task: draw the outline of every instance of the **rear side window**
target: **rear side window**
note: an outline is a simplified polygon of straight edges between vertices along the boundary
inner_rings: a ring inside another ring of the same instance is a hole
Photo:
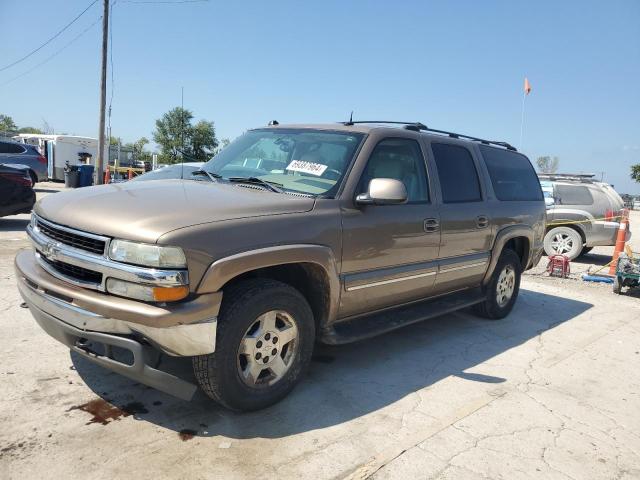
[[[568,185],[556,184],[555,191],[556,203],[563,205],[591,205],[595,202],[592,195],[587,186],[575,185]]]
[[[525,156],[509,150],[503,150],[482,145],[480,148],[491,179],[492,185],[497,198],[502,201],[534,201],[543,199],[541,188],[538,178],[529,160]]]
[[[439,143],[432,143],[431,146],[436,164],[444,203],[452,203],[477,202],[482,200],[481,192],[478,174],[473,159],[469,150],[463,147],[455,145]]]
[[[0,142],[0,153],[11,154],[16,154],[23,153],[27,150],[26,149],[20,145],[12,143]]]

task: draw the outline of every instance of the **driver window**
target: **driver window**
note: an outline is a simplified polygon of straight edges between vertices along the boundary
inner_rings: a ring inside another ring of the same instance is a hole
[[[359,188],[359,193],[365,193],[371,180],[375,178],[389,178],[399,180],[403,182],[407,191],[409,203],[428,202],[428,184],[424,159],[419,145],[415,140],[407,139],[394,138],[383,140],[376,146],[369,159],[361,180]]]

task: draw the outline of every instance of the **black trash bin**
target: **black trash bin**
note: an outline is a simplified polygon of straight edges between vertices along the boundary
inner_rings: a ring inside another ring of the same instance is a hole
[[[78,166],[70,165],[67,163],[64,168],[65,187],[70,188],[78,188],[80,185],[80,171],[78,170]]]

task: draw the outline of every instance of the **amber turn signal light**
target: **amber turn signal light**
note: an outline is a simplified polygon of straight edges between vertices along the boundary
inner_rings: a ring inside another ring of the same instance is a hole
[[[168,302],[180,300],[184,298],[188,295],[189,291],[188,286],[178,286],[174,287],[153,287],[153,296],[155,301],[160,302]]]

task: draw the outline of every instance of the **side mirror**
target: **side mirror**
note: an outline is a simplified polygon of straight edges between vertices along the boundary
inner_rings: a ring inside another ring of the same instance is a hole
[[[356,198],[356,203],[362,205],[370,204],[381,205],[389,205],[406,203],[408,198],[407,192],[404,183],[398,180],[387,178],[375,178],[370,181],[367,193],[360,194]]]

